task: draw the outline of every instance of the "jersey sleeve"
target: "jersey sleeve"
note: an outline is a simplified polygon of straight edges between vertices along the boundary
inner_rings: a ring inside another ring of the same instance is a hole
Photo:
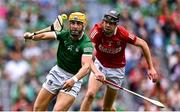
[[[88,42],[87,43],[83,45],[83,50],[82,48],[83,54],[84,55],[92,55],[94,49],[92,43],[90,41]]]
[[[134,44],[137,38],[137,36],[132,33],[128,32],[125,28],[121,27],[119,29],[124,38],[128,43],[133,44]]]
[[[90,38],[93,43],[96,43],[97,41],[98,29],[98,25],[96,23],[92,29],[91,28],[90,34]]]
[[[66,37],[67,31],[63,30],[62,31],[58,32],[60,31],[55,31],[57,40],[62,40],[62,38]]]

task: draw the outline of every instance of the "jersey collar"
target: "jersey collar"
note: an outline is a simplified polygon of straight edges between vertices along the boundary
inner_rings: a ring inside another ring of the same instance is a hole
[[[79,39],[77,40],[81,40],[84,34],[84,33],[83,31]]]

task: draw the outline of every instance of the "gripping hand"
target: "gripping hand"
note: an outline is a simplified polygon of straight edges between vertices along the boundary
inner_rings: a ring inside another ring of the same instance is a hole
[[[34,34],[29,32],[25,32],[23,36],[25,40],[26,39],[32,39]]]

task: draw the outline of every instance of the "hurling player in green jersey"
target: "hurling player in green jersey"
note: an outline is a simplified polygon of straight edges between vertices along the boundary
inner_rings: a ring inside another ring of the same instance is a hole
[[[48,32],[39,34],[35,34],[33,37],[30,32],[26,32],[24,35],[25,40],[26,39],[39,40],[58,40],[59,44],[57,52],[57,65],[56,65],[50,70],[48,75],[46,76],[46,80],[43,84],[42,88],[39,93],[35,102],[33,110],[38,111],[43,111],[47,110],[48,105],[52,98],[57,95],[57,98],[56,103],[53,109],[55,111],[67,111],[73,103],[80,90],[82,82],[82,78],[89,72],[92,59],[93,46],[89,38],[85,33],[84,31],[86,24],[86,15],[80,12],[75,12],[70,14],[68,23],[69,27],[67,30],[63,30],[59,32],[55,31]]]

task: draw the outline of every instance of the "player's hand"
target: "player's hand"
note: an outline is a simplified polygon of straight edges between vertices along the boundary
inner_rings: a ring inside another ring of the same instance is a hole
[[[64,89],[66,90],[64,91],[70,91],[73,86],[75,83],[75,81],[71,78],[69,79],[64,83],[63,88]]]
[[[158,81],[158,75],[155,69],[153,68],[152,68],[148,70],[148,75],[149,79],[153,81],[154,83]]]
[[[95,78],[100,81],[103,82],[107,79],[106,78],[104,74],[100,72],[96,73],[95,74]]]
[[[27,32],[25,32],[23,36],[24,36],[24,39],[32,39],[33,33]]]

